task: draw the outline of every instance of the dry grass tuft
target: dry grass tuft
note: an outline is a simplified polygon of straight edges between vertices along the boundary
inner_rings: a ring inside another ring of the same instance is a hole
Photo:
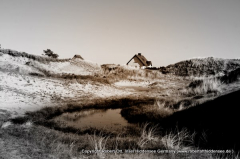
[[[193,143],[193,139],[195,135],[196,134],[192,134],[192,135],[185,129],[183,129],[179,132],[178,130],[175,134],[175,132],[171,132],[163,137],[162,138],[161,140],[164,145],[166,149],[177,150],[185,150],[190,149],[193,147],[187,146],[184,144],[187,142]]]
[[[210,93],[218,94],[222,92],[222,85],[223,85],[221,81],[216,78],[204,78],[201,80],[196,80],[191,83],[190,84],[188,87],[182,90],[181,91],[180,93],[187,96],[191,96],[202,95]]]
[[[88,138],[90,142],[91,147],[96,151],[96,155],[100,157],[100,158],[104,158],[105,155],[102,151],[106,149],[106,144],[109,137],[107,136],[99,135],[97,136],[94,132],[94,135],[90,136],[89,134]]]
[[[142,132],[138,142],[137,145],[142,148],[143,148],[146,143],[147,145],[147,143],[152,141],[156,141],[158,140],[157,133],[157,125],[155,126],[149,126],[149,123],[145,123],[142,128]]]
[[[166,101],[156,100],[154,104],[154,107],[156,107],[158,111],[161,115],[161,116],[165,117],[170,115],[175,111],[169,107],[171,107]]]

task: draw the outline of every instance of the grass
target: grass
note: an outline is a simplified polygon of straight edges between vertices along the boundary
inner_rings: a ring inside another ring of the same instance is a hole
[[[196,136],[195,142],[200,148],[213,149],[230,149],[239,150],[239,131],[236,126],[239,119],[238,113],[237,109],[239,104],[238,103],[239,91],[235,92],[221,96],[215,99],[188,109],[182,111],[176,112],[172,115],[166,118],[165,121],[162,121],[161,124],[165,129],[171,129],[177,125],[179,129],[187,127],[191,133],[198,132]],[[201,133],[204,131],[203,135]]]
[[[236,69],[239,68],[240,64],[240,60],[238,59],[222,59],[218,58],[209,57],[205,58],[199,58],[182,61],[179,62],[168,66],[166,67],[161,67],[160,71],[164,73],[169,73],[174,74],[180,76],[192,76],[190,75],[197,76],[203,76],[216,75],[220,73],[222,73],[226,71],[231,71]]]
[[[88,140],[84,139],[87,136],[80,136],[72,134],[62,133],[56,131],[45,129],[47,128],[37,126],[27,127],[20,125],[12,125],[5,129],[0,130],[5,142],[9,142],[11,144],[5,144],[5,147],[2,152],[13,149],[26,157],[22,158],[73,158],[73,156],[82,156],[78,149],[77,145],[81,144],[83,146],[87,144]],[[11,151],[7,151],[2,155],[6,155],[11,153]]]
[[[23,52],[19,52],[14,50],[6,49],[0,49],[0,52],[4,53],[2,54],[7,54],[14,57],[23,57],[38,61],[43,63],[54,62],[65,62],[71,60],[69,59],[59,59],[46,57],[35,55],[30,54]]]
[[[105,134],[102,132],[99,133],[94,131],[92,135],[88,134],[68,133],[47,128],[30,122],[27,122],[21,125],[17,124],[11,125],[4,129],[0,129],[0,135],[5,141],[10,143],[1,151],[4,152],[9,148],[8,146],[13,145],[11,142],[18,143],[16,151],[20,151],[19,150],[30,158],[78,158],[162,158],[166,159],[175,158],[183,158],[187,156],[193,158],[197,158],[197,156],[214,157],[207,154],[174,154],[168,153],[160,154],[162,153],[152,154],[132,154],[112,152],[113,153],[102,153],[106,150],[123,150],[127,149],[134,150],[142,150],[140,149],[149,150],[155,149],[166,150],[188,150],[193,148],[190,144],[194,135],[190,134],[186,129],[179,131],[171,131],[167,132],[162,136],[160,132],[159,126],[155,126],[150,123],[147,123],[140,128],[133,128],[142,133],[133,133],[123,132],[120,134]],[[90,154],[82,153],[85,150],[97,150],[97,153]],[[31,146],[31,150],[27,150],[30,148]]]
[[[96,68],[91,66],[91,71],[92,69],[91,75],[77,75],[73,73],[60,73],[52,70],[47,66],[41,64],[47,64],[51,62],[68,62],[72,59],[57,59],[46,57],[28,54],[24,52],[20,52],[12,50],[6,49],[1,49],[0,52],[4,53],[2,54],[7,54],[14,57],[22,57],[30,59],[35,61],[31,61],[26,62],[26,65],[33,67],[33,68],[38,70],[38,72],[29,72],[28,74],[32,76],[43,77],[48,77],[75,80],[80,83],[86,83],[86,81],[90,82],[90,81],[94,83],[95,82],[106,84],[110,84],[121,80],[127,80],[138,81],[151,80],[155,79],[156,80],[164,76],[160,73],[160,71],[154,70],[147,70],[132,68],[127,66],[121,65],[112,66],[106,65],[102,65],[102,68]],[[77,66],[81,63],[77,62],[73,64]],[[85,64],[90,67],[90,64]],[[81,67],[85,67],[85,65],[83,66],[78,66]],[[36,61],[38,62],[33,62]]]
[[[75,80],[79,83],[84,83],[89,82],[96,83],[96,82],[105,84],[109,84],[109,83],[108,79],[104,78],[102,78],[102,74],[99,72],[100,68],[92,68],[91,64],[88,64],[88,62],[81,62],[71,61],[71,59],[57,59],[46,57],[36,55],[28,54],[24,52],[20,52],[12,50],[6,49],[0,49],[1,54],[7,54],[14,57],[18,57],[29,58],[27,59],[32,60],[34,61],[29,61],[24,64],[29,66],[33,68],[33,70],[37,70],[37,72],[32,71],[27,73],[28,74],[32,76],[43,77],[60,78],[62,79]],[[61,71],[52,70],[54,69],[48,66],[50,65],[45,65],[43,64],[48,64],[51,62],[70,62],[74,63],[73,66],[84,67],[86,65],[92,69],[98,70],[96,72],[92,72],[91,75],[77,75],[73,73],[58,73]],[[84,63],[83,66],[80,64]],[[79,64],[80,66],[77,65]]]
[[[130,99],[119,99],[121,100],[106,101],[102,102],[96,101],[87,105],[75,105],[58,108],[45,108],[39,111],[32,113],[27,113],[26,117],[20,118],[16,118],[12,120],[13,123],[18,124],[22,124],[21,128],[27,130],[32,131],[32,128],[37,129],[41,127],[37,125],[43,125],[45,130],[54,134],[45,134],[42,138],[38,131],[32,132],[30,139],[35,137],[36,138],[34,142],[42,148],[51,141],[45,141],[48,140],[52,140],[50,147],[48,153],[53,154],[57,156],[63,156],[64,151],[64,158],[71,158],[77,155],[83,155],[79,152],[83,149],[105,150],[106,149],[114,150],[119,149],[146,149],[165,148],[163,143],[161,142],[157,126],[153,126],[149,123],[143,125],[141,129],[135,127],[130,129],[126,129],[121,135],[97,129],[90,129],[83,131],[69,127],[62,127],[61,125],[57,125],[57,123],[51,122],[51,119],[60,114],[64,112],[71,112],[89,108],[102,108],[123,107],[127,107],[138,104],[141,106],[140,102],[146,104],[146,99],[142,101]],[[112,156],[113,154],[104,154],[99,152],[99,153],[90,156],[99,158]],[[14,135],[18,135],[22,134],[21,130],[17,130],[7,134]],[[84,137],[84,140],[81,141],[75,140]],[[154,102],[151,98],[148,102]],[[25,134],[21,137],[26,138]],[[49,137],[55,134],[55,137]],[[129,155],[123,154],[124,157]],[[115,155],[119,156],[119,154],[114,154]],[[11,125],[8,129],[11,129]],[[141,132],[140,134],[137,132]],[[155,157],[150,155],[151,157]]]
[[[152,127],[148,127],[149,123],[148,123],[144,124],[144,125],[142,129],[142,133],[141,138],[147,139],[149,141],[155,140],[157,133],[157,125]]]
[[[173,150],[186,150],[194,148],[190,146],[186,146],[186,142],[193,144],[194,142],[194,134],[190,135],[190,133],[186,130],[188,129],[183,129],[180,131],[177,130],[176,132],[171,131],[173,132],[168,133],[163,137],[162,137],[161,141],[162,141],[166,149]]]
[[[96,153],[95,154],[101,158],[104,158],[105,154],[105,153],[102,152],[105,150],[106,150],[106,144],[109,137],[107,136],[102,136],[100,135],[96,136],[95,132],[93,136],[88,136],[90,143],[92,149],[96,151]]]
[[[222,76],[203,77],[197,77],[199,78],[194,77],[193,81],[189,84],[189,86],[184,89],[183,89],[179,92],[183,95],[188,96],[205,95],[211,93],[217,95],[223,92],[223,87],[228,84],[238,81],[240,77],[240,68],[238,68],[234,70],[229,72]]]
[[[138,142],[137,141],[137,145],[141,148],[145,148],[143,147],[150,142],[154,142],[158,141],[157,133],[158,133],[157,125],[153,126],[149,126],[151,125],[148,123],[144,123],[146,124],[143,124],[141,132],[141,135]]]
[[[126,107],[122,109],[121,114],[124,118],[131,122],[135,123],[139,123],[152,122],[156,124],[160,122],[165,118],[170,116],[174,113],[188,108],[197,105],[198,102],[197,99],[188,98],[184,98],[182,99],[175,96],[173,96],[166,99],[167,98],[162,97],[154,100],[154,103],[150,104],[140,105],[138,106]]]
[[[234,70],[229,72],[225,75],[219,78],[222,82],[228,84],[239,80],[240,76],[240,68],[238,68]]]
[[[38,70],[44,74],[44,76],[54,78],[57,78],[71,80],[76,80],[78,83],[83,84],[88,84],[86,83],[94,84],[92,83],[96,84],[96,82],[104,84],[110,84],[109,80],[107,78],[103,78],[98,76],[86,75],[77,75],[69,73],[62,73],[60,74],[56,73],[52,73],[49,71],[42,69],[37,68]],[[31,72],[30,74],[29,72],[29,75],[41,77],[43,77],[43,75],[42,75],[38,73]]]
[[[186,96],[190,96],[203,95],[211,93],[218,94],[222,92],[222,83],[219,79],[215,78],[204,78],[200,80],[194,80],[194,81],[190,83],[188,87],[180,91],[180,93]]]
[[[122,65],[103,65],[101,66],[102,68],[103,76],[107,78],[111,83],[117,82],[121,80],[133,80],[131,81],[138,80],[138,81],[145,80],[149,80],[158,79],[164,76],[162,74],[160,71],[155,70],[139,69],[128,66]]]

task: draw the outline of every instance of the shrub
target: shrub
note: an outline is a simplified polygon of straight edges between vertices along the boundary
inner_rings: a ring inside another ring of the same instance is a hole
[[[53,50],[48,49],[47,50],[43,50],[46,56],[57,59],[57,58],[60,56],[52,51]]]

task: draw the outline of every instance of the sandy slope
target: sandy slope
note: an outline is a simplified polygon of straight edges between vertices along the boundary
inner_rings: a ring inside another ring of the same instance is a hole
[[[30,76],[22,76],[18,74],[6,73],[1,72],[0,77],[0,97],[1,109],[9,110],[10,111],[14,111],[14,115],[18,115],[22,114],[26,111],[30,111],[34,110],[39,109],[46,106],[56,106],[70,102],[76,100],[86,99],[107,97],[123,95],[128,95],[129,93],[123,90],[117,89],[109,85],[98,84],[98,85],[85,84],[81,84],[73,81],[65,80],[53,79],[43,78],[45,77],[38,78]]]
[[[35,73],[39,73],[44,75],[44,72],[40,72],[43,71],[55,74],[63,74],[63,73],[79,75],[91,75],[95,73],[100,73],[101,69],[99,64],[88,61],[82,60],[77,58],[71,59],[66,60],[62,62],[57,62],[47,61],[49,62],[42,60],[43,61],[38,60],[34,60],[26,57],[15,57],[5,53],[5,54],[1,53],[0,56],[0,68],[2,71],[6,71],[18,73],[23,74]]]
[[[34,72],[41,74],[44,74],[36,68],[47,69],[54,73],[60,73],[62,69],[66,73],[86,75],[95,73],[100,70],[99,66],[95,64],[88,62],[76,59],[69,62],[58,62],[42,63],[35,61],[22,57],[13,57],[6,54],[3,54],[0,58],[0,104],[1,102],[0,109],[5,110],[11,111],[13,116],[17,115],[21,115],[28,111],[32,111],[43,107],[50,106],[58,106],[73,101],[81,101],[81,99],[103,98],[107,97],[120,96],[125,96],[130,94],[129,92],[122,90],[118,89],[114,86],[98,83],[89,82],[79,83],[75,80],[72,80],[60,78],[54,78],[31,76],[27,74]],[[34,65],[34,67],[25,63],[29,61]]]

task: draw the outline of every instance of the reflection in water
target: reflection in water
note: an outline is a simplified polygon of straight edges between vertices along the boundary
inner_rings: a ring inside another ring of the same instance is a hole
[[[92,110],[88,110],[77,112],[69,113],[65,113],[60,116],[56,117],[54,120],[59,122],[63,122],[66,123],[67,126],[71,126],[77,128],[83,129],[93,127],[101,129],[119,130],[121,129],[125,126],[129,126],[130,124],[127,120],[122,117],[120,113],[121,111],[121,109],[101,109],[95,110],[97,109],[90,109]]]
[[[93,109],[91,110],[84,111],[69,113],[65,113],[61,115],[61,118],[64,120],[70,122],[68,121],[72,121],[74,122],[80,119],[81,118],[88,117],[86,116],[92,115],[98,112],[104,112],[108,111],[104,109],[100,109],[98,110]]]

